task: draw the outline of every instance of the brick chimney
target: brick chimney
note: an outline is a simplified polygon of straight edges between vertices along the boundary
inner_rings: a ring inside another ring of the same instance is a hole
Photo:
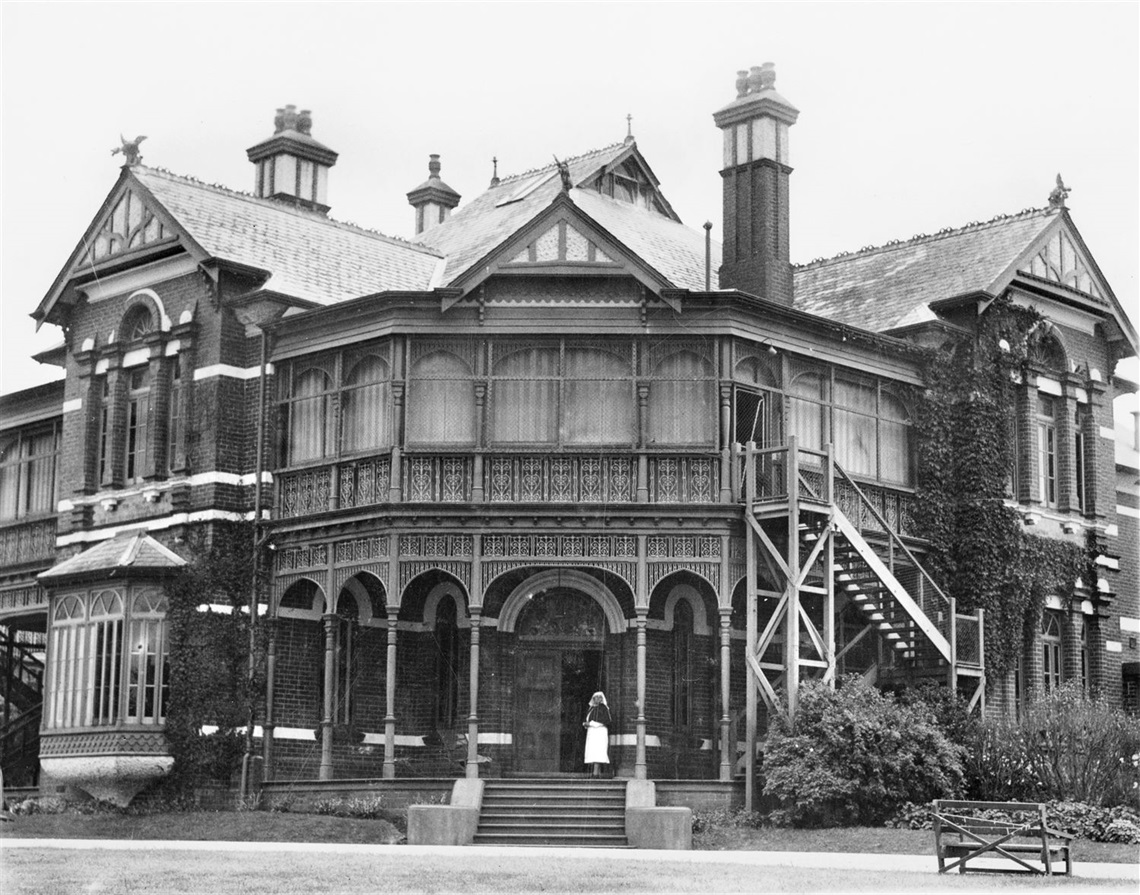
[[[296,106],[289,105],[276,110],[274,135],[247,150],[247,157],[256,166],[255,195],[327,213],[330,207],[327,203],[328,170],[337,162],[338,154],[311,137],[312,118],[309,110],[297,111]]]
[[[722,289],[736,289],[791,306],[794,297],[789,238],[789,167],[788,128],[797,121],[799,111],[774,90],[775,76],[774,63],[768,63],[737,74],[737,99],[714,114],[714,122],[724,132],[723,185],[723,246],[719,282]]]

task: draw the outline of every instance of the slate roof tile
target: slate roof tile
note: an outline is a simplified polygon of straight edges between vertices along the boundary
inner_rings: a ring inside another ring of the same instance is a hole
[[[431,249],[328,218],[317,212],[296,208],[141,165],[131,171],[203,249],[213,256],[272,272],[265,288],[317,304],[330,304],[383,290],[422,290],[430,288],[440,257]]]
[[[794,308],[836,321],[878,332],[933,319],[937,316],[929,308],[930,302],[988,289],[1057,218],[1056,208],[1031,209],[984,222],[797,266],[794,272]]]
[[[99,543],[83,552],[67,559],[41,574],[40,579],[49,581],[101,574],[109,576],[126,572],[152,572],[173,571],[187,565],[186,560],[148,535],[138,532],[131,534],[124,534]]]

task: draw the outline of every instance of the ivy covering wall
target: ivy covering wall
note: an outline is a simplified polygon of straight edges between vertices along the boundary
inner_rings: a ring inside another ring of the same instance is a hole
[[[1087,573],[1088,554],[1082,545],[1026,533],[1020,512],[1005,503],[1015,464],[1016,389],[1029,373],[1029,360],[1042,318],[1035,310],[1017,307],[1004,297],[993,302],[978,319],[975,333],[955,339],[930,355],[925,366],[926,388],[915,410],[919,470],[915,520],[917,531],[931,542],[927,566],[961,610],[984,609],[987,676],[991,683],[1014,666],[1037,625],[1047,596],[1054,594],[1066,599],[1072,595],[1076,580]]]
[[[245,747],[244,728],[253,711],[257,712],[264,694],[264,680],[260,671],[264,654],[259,640],[256,649],[256,674],[251,682],[249,671],[249,616],[247,610],[252,579],[253,533],[251,523],[226,523],[193,528],[188,538],[188,551],[194,558],[181,575],[168,586],[171,691],[166,730],[175,762],[170,785],[181,791],[209,782],[226,783],[240,766]],[[204,734],[203,726],[216,727],[216,732]],[[202,611],[203,605],[217,608]]]

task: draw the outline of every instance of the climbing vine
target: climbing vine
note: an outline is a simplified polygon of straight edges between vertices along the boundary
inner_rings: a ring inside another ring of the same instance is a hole
[[[240,765],[245,748],[243,730],[252,708],[261,702],[264,681],[257,675],[251,685],[249,674],[249,616],[247,610],[252,580],[253,531],[251,523],[223,523],[217,526],[192,529],[187,550],[194,558],[184,571],[168,588],[169,671],[171,682],[166,730],[175,762],[169,785],[183,792],[206,782],[226,782]],[[203,733],[203,727],[216,728],[216,732]],[[258,648],[258,668],[264,651]]]
[[[995,300],[981,316],[976,331],[930,354],[925,369],[926,389],[916,408],[919,478],[915,518],[917,530],[930,541],[930,570],[964,611],[982,607],[986,612],[986,662],[992,680],[1015,665],[1024,643],[1039,621],[1045,599],[1049,594],[1071,595],[1077,579],[1087,572],[1088,555],[1084,546],[1025,533],[1020,512],[1006,503],[1015,467],[1016,381],[1028,374],[1028,366],[1042,318],[1035,310],[1017,307],[1005,298]]]

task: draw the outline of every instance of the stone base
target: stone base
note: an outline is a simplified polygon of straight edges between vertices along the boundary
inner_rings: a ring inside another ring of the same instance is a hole
[[[115,755],[101,756],[41,758],[42,773],[57,783],[77,787],[95,798],[125,808],[137,794],[156,780],[168,774],[173,766],[174,760],[170,755]]]

